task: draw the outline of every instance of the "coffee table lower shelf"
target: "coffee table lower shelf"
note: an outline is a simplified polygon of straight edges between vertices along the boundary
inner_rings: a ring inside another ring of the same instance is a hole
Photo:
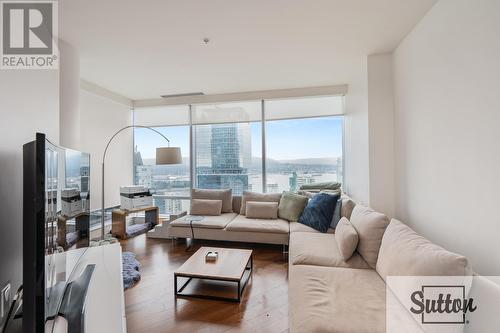
[[[246,266],[244,272],[242,276],[239,280],[230,280],[221,278],[213,277],[194,277],[179,273],[174,273],[174,285],[175,297],[188,297],[204,299],[216,300],[234,302],[240,302],[245,288],[252,275],[253,269],[253,259],[251,255]],[[184,290],[189,284],[193,279],[198,280],[207,280],[214,281],[231,283],[235,283],[237,287],[236,291],[237,293],[237,297],[230,297],[216,296],[204,294],[188,293],[183,293]],[[186,280],[178,290],[178,278],[187,278],[187,282]]]

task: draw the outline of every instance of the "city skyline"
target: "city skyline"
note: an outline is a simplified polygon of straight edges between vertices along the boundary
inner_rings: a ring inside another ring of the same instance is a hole
[[[162,213],[188,209],[189,200],[184,199],[190,196],[191,181],[195,182],[195,187],[210,189],[231,188],[234,194],[240,194],[244,191],[268,192],[297,191],[302,185],[325,181],[342,181],[342,161],[343,119],[336,117],[313,118],[272,121],[266,122],[267,154],[266,169],[262,169],[262,124],[258,122],[250,122],[198,125],[192,127],[194,150],[194,155],[190,157],[189,146],[189,126],[155,128],[171,139],[171,146],[180,146],[183,153],[183,163],[176,165],[155,165],[154,158],[155,147],[162,145],[160,136],[146,129],[135,129],[135,168],[136,183],[148,186],[156,195],[154,200]],[[190,172],[191,167],[190,158],[194,159],[194,174]],[[263,184],[263,174],[266,174],[266,184]]]
[[[342,117],[322,117],[316,118],[283,120],[266,122],[266,146],[267,158],[279,161],[284,160],[323,158],[337,158],[343,156],[343,144],[342,140],[343,122]],[[143,160],[149,160],[154,159],[156,147],[165,146],[165,140],[153,132],[146,129],[135,129],[134,144],[141,153]],[[189,126],[171,126],[154,128],[169,138],[171,146],[176,146],[180,147],[184,159],[189,158],[190,153],[189,144]],[[254,122],[250,124],[251,136],[251,146],[252,158],[262,158],[262,130],[260,122]],[[318,135],[326,136],[318,139]]]

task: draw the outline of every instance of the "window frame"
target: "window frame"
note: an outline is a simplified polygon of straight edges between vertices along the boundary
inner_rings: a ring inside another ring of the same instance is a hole
[[[263,99],[245,100],[235,100],[234,102],[260,102],[261,106],[261,116],[260,120],[261,126],[261,139],[262,145],[261,149],[262,157],[261,167],[262,173],[262,192],[267,193],[267,172],[266,167],[267,151],[266,138],[267,140],[266,129],[266,121],[273,122],[283,120],[294,120],[333,117],[341,119],[342,125],[342,165],[341,180],[344,188],[346,187],[347,179],[345,171],[345,155],[346,151],[345,140],[345,95],[326,95],[322,96],[308,96],[298,97],[276,98]],[[293,99],[315,97],[341,97],[342,114],[337,114],[313,116],[293,117],[278,119],[272,119],[266,120],[266,101],[285,99]],[[189,149],[190,163],[189,161],[190,190],[197,187],[196,164],[196,147],[194,137],[194,127],[201,124],[193,124],[193,113],[196,106],[208,104],[220,104],[231,103],[231,100],[219,103],[197,103],[179,104],[179,106],[187,106],[189,114],[189,124],[181,126],[189,126]],[[182,125],[156,125],[152,128],[163,127],[180,126]],[[132,154],[134,154],[135,144],[135,132],[132,142]],[[133,109],[133,114],[132,121],[135,126],[135,109]],[[132,164],[133,174],[135,171],[135,166]],[[174,105],[165,105],[165,107],[170,107]],[[256,122],[251,120],[249,123]],[[134,183],[135,181],[135,173],[134,175]]]

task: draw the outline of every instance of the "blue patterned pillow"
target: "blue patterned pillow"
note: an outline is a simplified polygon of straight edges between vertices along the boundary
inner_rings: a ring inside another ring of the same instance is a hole
[[[312,198],[304,210],[299,220],[299,222],[321,232],[326,233],[331,224],[336,205],[339,198],[340,198],[340,194],[334,195],[323,193],[319,193]]]

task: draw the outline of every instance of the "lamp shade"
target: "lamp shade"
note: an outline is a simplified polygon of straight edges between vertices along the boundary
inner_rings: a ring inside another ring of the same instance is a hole
[[[182,159],[180,147],[160,147],[156,148],[156,164],[158,165],[177,164],[182,164]]]

